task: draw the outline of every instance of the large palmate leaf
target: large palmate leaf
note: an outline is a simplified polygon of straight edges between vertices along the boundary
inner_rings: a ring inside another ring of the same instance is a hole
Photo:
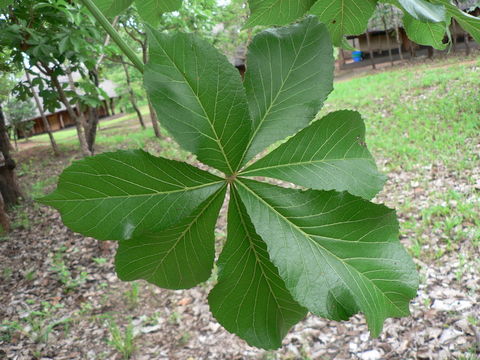
[[[248,0],[250,15],[245,27],[249,27],[257,25],[284,25],[290,23],[304,15],[315,2],[317,0]]]
[[[335,112],[311,124],[332,87],[333,63],[331,40],[326,28],[313,16],[286,28],[268,30],[256,36],[251,43],[247,58],[248,68],[244,84],[236,70],[214,47],[192,35],[161,33],[150,29],[150,61],[145,70],[146,88],[163,124],[181,146],[197,155],[198,160],[226,173],[225,179],[187,164],[156,157],[142,151],[123,151],[102,154],[76,162],[61,175],[57,190],[41,201],[58,208],[64,221],[72,230],[101,239],[120,240],[115,266],[119,277],[125,280],[144,279],[159,286],[175,289],[192,287],[210,276],[214,259],[214,229],[228,186],[230,190],[226,243],[218,261],[218,282],[209,295],[211,310],[225,328],[237,334],[252,345],[269,349],[280,347],[284,334],[309,311],[333,319],[345,319],[359,311],[365,313],[373,336],[378,334],[386,317],[408,315],[408,302],[415,294],[417,279],[413,264],[398,240],[398,225],[393,211],[365,200],[380,191],[383,181],[365,144],[364,125],[358,113],[346,111]],[[303,186],[322,190],[293,190],[245,179],[256,175],[276,178]],[[241,171],[246,163],[271,144],[294,135],[265,158]],[[351,193],[330,191],[323,189],[346,190]]]
[[[253,125],[253,129],[244,163],[273,143],[295,133],[309,124],[320,109],[327,96],[332,90],[333,74],[333,63],[332,48],[326,28],[312,16],[300,23],[287,27],[268,30],[256,36],[249,47],[247,60],[248,66],[245,78],[245,86]]]
[[[232,188],[228,214],[228,238],[218,261],[219,272],[218,277],[218,283],[209,294],[209,302],[212,313],[225,328],[245,339],[250,345],[271,349],[277,348],[281,345],[281,341],[290,328],[306,315],[306,310],[295,302],[286,288],[283,280],[279,277],[277,268],[271,263],[268,255],[266,245],[256,232],[246,211],[236,191]]]
[[[145,152],[138,150],[102,154],[76,162],[65,170],[60,177],[57,191],[39,200],[43,203],[53,206],[61,212],[63,222],[74,231],[103,240],[120,240],[129,239],[136,234],[155,228],[160,229],[174,224],[189,214],[201,203],[222,186],[222,179],[185,163],[155,157]]]
[[[403,18],[403,22],[407,36],[417,44],[425,45],[429,45],[439,50],[444,50],[448,44],[443,42],[447,28],[449,28],[445,22],[439,22],[435,23],[431,22],[422,22],[416,19],[408,14],[404,14]]]
[[[353,35],[357,35],[363,33],[367,27],[368,21],[375,11],[377,0],[318,0],[312,7],[309,12],[318,16],[321,21],[326,24],[331,34],[333,43],[337,46],[341,46],[344,34]]]
[[[359,113],[352,111],[337,111],[326,116],[307,127],[265,157],[256,162],[240,174],[244,176],[262,176],[280,179],[314,189],[327,190],[334,189],[340,191],[346,190],[353,194],[370,199],[382,189],[385,177],[378,172],[374,161],[365,144],[365,127]]]
[[[237,170],[243,153],[246,148],[251,127],[245,93],[238,71],[217,51],[207,42],[192,35],[179,33],[171,35],[149,30],[150,60],[145,69],[145,87],[161,121],[181,146],[197,155],[199,160],[230,175]]]
[[[214,241],[214,230],[220,208],[224,200],[226,187],[224,186],[204,202],[189,216],[179,223],[167,229],[159,230],[150,230],[140,234],[128,241],[120,242],[115,264],[117,273],[120,279],[127,281],[143,279],[163,288],[178,289],[189,288],[207,280],[210,276],[215,254]]]
[[[385,207],[345,193],[312,190],[304,191],[282,188],[249,180],[241,180],[237,189],[257,232],[267,244],[269,255],[296,301],[318,315],[336,320],[344,320],[359,311],[365,314],[371,331],[374,336],[378,335],[386,318],[409,315],[408,300],[415,296],[417,285],[415,266],[398,240],[398,226],[394,211]]]

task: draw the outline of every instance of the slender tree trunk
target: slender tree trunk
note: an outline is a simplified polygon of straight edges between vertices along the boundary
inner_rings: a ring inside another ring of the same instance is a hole
[[[398,25],[398,24],[395,20],[395,26],[396,38],[399,54],[400,60],[403,60],[402,45],[400,37],[400,33]]]
[[[155,110],[150,100],[151,99],[148,99],[148,103],[150,114],[151,120],[155,135],[157,138],[161,138],[161,134],[160,129],[158,123],[159,123],[157,115]]]
[[[466,49],[466,56],[469,56],[470,54],[470,49],[469,36],[468,32],[464,32],[464,41]]]
[[[56,75],[51,74],[52,83],[57,91],[60,99],[66,108],[69,115],[72,119],[74,119],[81,150],[84,156],[89,156],[92,154],[89,150],[84,131],[84,129],[81,117],[78,115],[72,107]],[[79,109],[79,114],[82,111]]]
[[[368,30],[366,32],[367,46],[369,51],[371,64],[372,65],[372,69],[376,69],[376,65],[375,64],[373,52],[371,47],[370,36]]]
[[[2,108],[0,104],[0,183],[0,192],[2,200],[0,206],[0,221],[8,220],[5,214],[5,208],[18,203],[19,198],[22,196],[15,174],[16,163],[10,154],[10,142],[9,140]]]
[[[452,18],[452,32],[453,36],[452,38],[453,44],[452,49],[454,53],[456,52],[457,48],[457,28],[455,19]]]
[[[42,118],[43,123],[46,131],[47,131],[53,151],[56,157],[60,154],[59,150],[52,133],[51,130],[50,125],[47,118],[45,114],[39,98],[32,84],[30,75],[27,69],[25,69],[26,77],[33,95],[37,108]]]
[[[131,81],[129,72],[126,63],[122,61],[123,68],[125,73],[128,90],[131,104],[137,114],[139,122],[140,122],[142,129],[146,129],[144,122],[141,112],[138,107],[137,105],[136,98],[135,94],[131,85]]]
[[[113,98],[109,100],[109,105],[111,110],[111,114],[114,115],[115,115],[115,107],[114,100]]]
[[[89,113],[88,124],[86,131],[86,138],[88,147],[92,155],[94,154],[94,148],[96,137],[99,119],[98,110],[99,109],[90,107],[89,109]]]
[[[161,133],[160,131],[158,117],[152,104],[149,98],[148,99],[148,103],[150,114],[152,125],[155,135],[157,138],[161,138]],[[145,36],[145,40],[142,46],[143,61],[145,65],[148,61],[148,52],[147,39]]]
[[[427,55],[428,59],[431,59],[433,57],[434,53],[434,48],[430,46],[427,49]]]
[[[391,48],[390,43],[390,36],[388,32],[385,16],[383,14],[382,16],[382,20],[384,27],[384,29],[386,36],[388,51],[390,61],[392,66],[394,65],[394,60],[393,60]]]

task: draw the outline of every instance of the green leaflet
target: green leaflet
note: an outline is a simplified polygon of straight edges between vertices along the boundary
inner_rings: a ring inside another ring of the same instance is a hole
[[[133,2],[133,0],[94,0],[94,1],[96,5],[105,15],[106,16],[112,18],[120,14],[128,8]]]
[[[321,22],[325,23],[329,30],[332,38],[332,41],[335,46],[340,46],[344,35],[358,35],[364,32],[367,27],[368,21],[375,11],[377,0],[318,0],[312,7],[309,12],[318,16]]]
[[[155,27],[159,22],[161,15],[166,12],[171,12],[179,9],[182,4],[182,0],[135,0],[136,7],[141,18],[146,22]],[[108,17],[112,18],[119,15],[129,7],[135,1],[133,0],[94,0],[95,3],[100,10]]]
[[[150,59],[145,69],[144,79],[145,87],[163,124],[181,146],[197,155],[199,160],[228,174],[232,174],[238,169],[243,152],[246,148],[251,127],[245,93],[238,71],[209,43],[192,35],[178,33],[171,35],[165,34],[149,29]]]
[[[306,310],[295,302],[279,276],[276,268],[271,262],[268,255],[266,245],[256,232],[235,188],[232,188],[228,213],[228,238],[218,261],[219,272],[218,277],[218,283],[209,294],[209,304],[213,315],[227,330],[236,334],[246,340],[250,345],[270,349],[278,348],[289,329],[306,315]]]
[[[405,15],[410,14],[410,16],[417,20],[425,22],[432,22],[436,23],[440,22],[444,22],[447,20],[446,15],[445,8],[440,5],[433,4],[424,0],[395,0],[391,2],[405,12]]]
[[[475,17],[462,11],[450,2],[450,0],[434,0],[434,2],[440,4],[444,5],[448,14],[456,19],[462,28],[466,31],[470,33],[477,43],[480,43],[480,17]]]
[[[398,225],[394,211],[385,207],[345,193],[310,190],[304,191],[282,188],[249,180],[241,180],[238,191],[257,232],[267,244],[271,259],[296,301],[318,315],[336,320],[345,320],[360,310],[365,314],[372,334],[377,337],[386,318],[409,315],[408,301],[415,296],[418,282],[414,264],[398,240]]]
[[[0,8],[4,8],[12,4],[13,2],[13,0],[0,0]]]
[[[242,163],[244,164],[254,156],[275,142],[295,133],[309,124],[322,106],[324,101],[332,89],[333,77],[333,61],[332,48],[327,30],[323,24],[319,24],[317,18],[309,17],[300,23],[283,28],[271,29],[261,33],[255,37],[249,47],[247,59],[248,67],[245,77],[245,84],[253,127],[246,155]]]
[[[315,2],[317,0],[248,0],[250,12],[250,16],[245,26],[250,27],[257,25],[284,25],[290,23],[303,16]]]
[[[263,158],[253,164],[239,175],[244,176],[262,176],[280,179],[313,189],[347,191],[353,194],[369,199],[376,195],[382,188],[386,178],[378,172],[374,161],[365,144],[365,126],[358,112],[344,110],[334,112],[315,122],[300,132]]]
[[[430,45],[435,48],[439,50],[444,50],[448,44],[443,42],[447,28],[448,28],[445,22],[431,23],[433,22],[422,22],[409,15],[408,13],[405,13],[403,17],[403,21],[406,32],[408,37],[416,43],[423,45]]]
[[[219,212],[224,200],[226,187],[224,186],[202,203],[194,212],[179,223],[167,229],[158,231],[152,230],[138,235],[127,241],[120,242],[116,257],[115,266],[119,278],[125,281],[144,279],[160,287],[172,289],[182,289],[189,288],[209,279],[213,265],[215,252],[214,243],[214,232]]]
[[[136,7],[141,18],[146,22],[154,26],[158,25],[160,18],[163,13],[170,12],[180,9],[182,4],[182,0],[136,0],[135,3]]]
[[[122,240],[129,239],[136,234],[154,228],[158,229],[170,226],[187,216],[202,202],[222,186],[222,179],[185,163],[155,157],[141,150],[134,151],[119,151],[112,153],[106,153],[75,162],[62,173],[56,191],[38,201],[56,208],[62,215],[63,222],[72,230],[102,240]]]

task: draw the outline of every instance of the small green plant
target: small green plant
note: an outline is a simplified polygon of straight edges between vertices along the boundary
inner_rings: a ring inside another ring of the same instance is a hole
[[[67,250],[63,247],[53,255],[53,263],[50,270],[57,274],[59,280],[64,286],[65,292],[69,292],[75,289],[81,285],[85,283],[85,282],[89,273],[82,271],[77,277],[73,277],[71,272],[65,262],[64,257],[64,251]]]
[[[11,337],[14,332],[18,332],[25,336],[26,336],[36,343],[47,343],[51,332],[57,327],[62,326],[67,326],[73,320],[69,317],[57,319],[55,318],[57,310],[63,307],[61,304],[52,304],[48,302],[42,302],[39,310],[34,310],[26,309],[27,315],[16,321],[5,321],[1,324],[3,336]]]
[[[113,347],[121,354],[123,359],[126,360],[130,359],[136,349],[134,342],[134,331],[133,324],[130,322],[126,327],[123,332],[118,325],[113,319],[108,320],[108,325],[110,334],[110,338],[107,342]]]
[[[138,304],[139,300],[139,296],[140,284],[137,282],[132,282],[129,290],[127,290],[124,294],[127,300],[128,305],[131,309],[135,308]]]
[[[101,265],[106,264],[108,260],[106,258],[100,257],[95,257],[97,258],[93,258],[93,260],[96,264]]]
[[[24,272],[24,276],[25,280],[29,281],[33,281],[37,276],[36,270],[35,269],[31,269]]]

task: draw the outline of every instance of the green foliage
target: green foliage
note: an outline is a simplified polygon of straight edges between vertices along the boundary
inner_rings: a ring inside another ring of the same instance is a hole
[[[448,0],[325,0],[302,1],[290,0],[286,1],[270,0],[248,0],[251,13],[247,26],[262,25],[279,25],[293,21],[308,13],[316,15],[328,28],[335,46],[344,46],[344,35],[359,35],[366,30],[369,19],[371,18],[378,3],[383,2],[393,4],[404,12],[404,21],[408,36],[414,41],[424,45],[430,45],[438,49],[444,49],[446,45],[442,41],[453,16],[465,31],[469,32],[480,43],[480,19],[465,13]]]
[[[0,0],[0,8],[4,8],[12,4],[13,2],[13,0]]]
[[[144,21],[154,26],[158,25],[161,15],[166,12],[171,12],[179,9],[182,4],[182,0],[95,0],[94,2],[105,15],[112,18],[117,16],[125,10],[135,1],[135,5],[140,16]]]
[[[122,359],[127,360],[131,358],[136,349],[134,342],[135,336],[134,338],[133,324],[128,324],[123,333],[117,323],[112,319],[108,321],[110,336],[108,343],[118,351],[122,355]]]
[[[326,27],[312,16],[298,24],[263,32],[253,39],[247,59],[249,66],[243,84],[235,69],[209,43],[191,35],[163,33],[150,29],[150,62],[146,65],[145,86],[163,124],[183,148],[192,152],[205,164],[225,173],[224,179],[187,164],[153,156],[141,151],[121,151],[103,154],[76,162],[61,175],[57,190],[41,201],[60,210],[64,221],[72,230],[103,240],[120,240],[115,266],[120,277],[128,280],[143,279],[166,288],[187,288],[206,280],[212,271],[214,256],[214,228],[228,187],[230,195],[227,242],[218,261],[218,283],[208,297],[212,312],[227,329],[239,335],[252,345],[269,349],[278,347],[289,328],[304,317],[307,310],[330,319],[343,320],[358,312],[365,313],[372,335],[378,336],[386,317],[408,315],[408,301],[415,295],[417,284],[415,267],[398,240],[398,226],[394,211],[348,192],[370,198],[379,191],[383,182],[364,143],[364,124],[355,112],[338,112],[310,124],[332,87],[333,60],[331,44]],[[314,188],[309,191],[285,188],[248,179],[255,170],[260,174]],[[266,148],[287,136],[294,136],[256,165],[246,168],[247,162]],[[286,171],[273,171],[273,166],[284,166]]]
[[[31,100],[26,100],[24,101],[15,99],[11,97],[6,103],[4,108],[4,112],[6,116],[8,123],[12,127],[14,131],[19,131],[25,135],[28,135],[34,125],[33,122],[24,121],[31,119],[36,113],[35,108]]]

